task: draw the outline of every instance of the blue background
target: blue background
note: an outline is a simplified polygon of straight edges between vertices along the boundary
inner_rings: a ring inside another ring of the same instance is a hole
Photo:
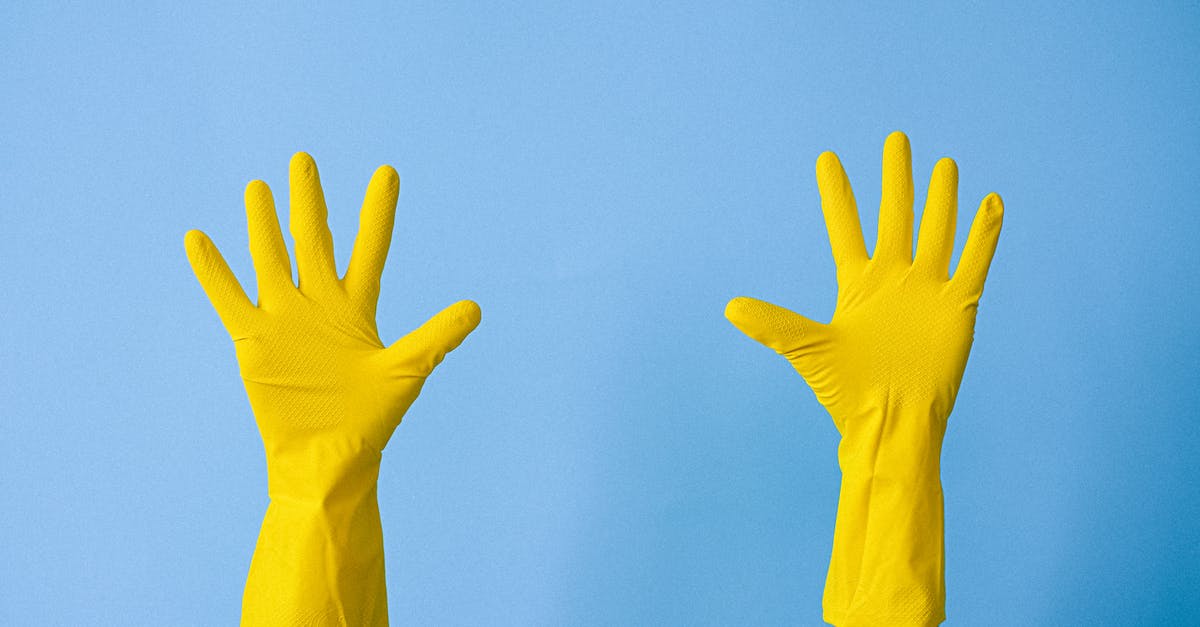
[[[753,294],[827,321],[836,287],[812,169],[819,152],[835,149],[847,167],[873,242],[882,140],[896,128],[912,137],[919,204],[935,159],[952,155],[961,167],[960,247],[976,203],[991,190],[1006,198],[1006,221],[944,455],[949,625],[1194,624],[1200,619],[1200,452],[1196,244],[1200,231],[1200,7],[1185,2],[1154,9],[1078,4],[896,10],[764,2],[746,6],[457,3],[388,7],[73,5],[36,2],[0,7],[0,395],[0,624],[233,625],[266,499],[264,457],[227,337],[188,268],[181,240],[187,228],[207,230],[252,290],[241,197],[247,180],[266,179],[285,207],[287,159],[298,149],[313,153],[322,171],[339,260],[346,263],[365,183],[378,164],[393,163],[403,179],[396,235],[384,281],[378,326],[388,342],[460,297],[481,303],[484,323],[432,378],[387,449],[380,484],[394,625],[818,624],[839,484],[835,427],[784,360],[739,334],[721,315],[727,298]]]

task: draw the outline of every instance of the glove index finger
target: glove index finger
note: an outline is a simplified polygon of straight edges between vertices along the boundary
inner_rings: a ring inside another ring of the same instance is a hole
[[[816,172],[822,207],[835,264],[842,270],[867,262],[868,258],[862,233],[861,224],[852,188],[838,157],[832,152],[826,152],[821,154],[817,161]]]
[[[971,226],[963,253],[951,282],[967,293],[970,298],[978,299],[982,294],[987,275],[995,252],[1002,225],[1004,210],[1003,202],[998,194],[992,193],[983,200]]]
[[[360,214],[359,227],[344,280],[348,291],[352,294],[377,298],[380,280],[387,256],[393,232],[396,207],[399,189],[399,177],[394,168],[385,164],[376,170],[368,186]]]
[[[220,253],[207,235],[197,230],[191,230],[185,234],[185,249],[193,271],[226,329],[235,339],[244,331],[255,311],[255,307],[248,298],[237,279]]]
[[[247,218],[249,245],[258,283],[258,297],[261,304],[274,297],[285,289],[294,287],[291,264],[278,219],[272,193],[267,184],[259,179],[248,183],[244,193]]]

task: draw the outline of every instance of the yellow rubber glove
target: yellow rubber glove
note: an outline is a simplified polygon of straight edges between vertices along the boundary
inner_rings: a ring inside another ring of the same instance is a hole
[[[258,282],[259,305],[252,304],[211,240],[200,231],[188,231],[184,242],[194,272],[235,343],[239,368],[266,450],[270,501],[253,558],[243,598],[242,625],[387,625],[383,540],[375,489],[383,449],[433,369],[479,324],[480,310],[474,302],[461,300],[387,348],[379,339],[375,318],[381,275],[391,238],[398,191],[398,175],[389,165],[378,168],[368,186],[352,255],[344,279],[337,276],[324,198],[315,164],[309,154],[297,153],[290,164],[290,230],[294,240],[300,287],[295,282],[269,188],[261,181],[250,182],[245,193],[251,251]]]
[[[943,506],[939,465],[943,436],[969,354],[977,308],[1001,227],[1003,206],[998,194],[986,196],[972,225],[964,253],[952,279],[948,273],[954,243],[957,196],[957,167],[948,157],[936,163],[913,259],[913,189],[909,140],[899,131],[889,136],[884,147],[882,198],[875,254],[868,258],[852,190],[837,156],[827,151],[817,160],[817,178],[837,272],[838,296],[832,322],[823,325],[786,309],[750,298],[736,298],[727,305],[726,317],[743,332],[786,357],[809,384],[841,433],[839,463],[843,474],[833,546],[823,602],[825,620],[841,627],[935,625],[944,620]]]

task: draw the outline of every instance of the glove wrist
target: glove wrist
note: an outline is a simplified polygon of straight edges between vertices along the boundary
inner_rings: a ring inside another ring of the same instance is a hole
[[[924,480],[937,477],[940,469],[940,455],[947,419],[927,405],[900,407],[879,406],[842,421],[840,428],[842,440],[839,446],[839,464],[844,474],[864,474],[889,479]]]
[[[328,433],[327,437],[298,439],[289,438],[278,444],[271,442],[266,443],[269,497],[273,500],[286,500],[325,505],[348,502],[356,502],[368,497],[374,497],[381,461],[381,452],[361,441]]]

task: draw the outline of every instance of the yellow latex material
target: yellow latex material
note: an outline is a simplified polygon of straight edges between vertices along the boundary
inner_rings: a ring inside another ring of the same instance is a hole
[[[270,501],[250,568],[243,599],[242,625],[384,625],[388,624],[382,534],[375,490],[382,450],[434,367],[478,325],[481,311],[471,300],[454,304],[387,348],[380,340],[375,321],[381,274],[391,239],[398,188],[398,174],[389,166],[381,166],[370,180],[360,218],[360,228],[344,279],[337,276],[325,203],[315,163],[309,155],[299,152],[290,163],[290,230],[294,239],[299,281],[295,284],[270,189],[261,181],[250,182],[245,193],[250,247],[258,282],[258,305],[252,303],[209,238],[199,231],[188,231],[184,245],[195,273],[235,344],[240,371],[266,451]]]
[[[885,142],[878,237],[873,256],[868,258],[852,190],[837,156],[827,151],[817,161],[817,178],[837,272],[838,292],[835,312],[829,324],[818,323],[781,307],[742,296],[728,303],[725,316],[743,332],[786,357],[809,384],[842,435],[838,458],[843,475],[832,552],[823,601],[825,620],[841,627],[935,625],[944,620],[943,506],[939,465],[943,436],[969,354],[978,304],[1001,227],[1003,207],[998,194],[987,195],[976,215],[954,277],[949,276],[957,207],[957,166],[947,157],[936,163],[913,257],[913,186],[908,138],[896,131]]]

